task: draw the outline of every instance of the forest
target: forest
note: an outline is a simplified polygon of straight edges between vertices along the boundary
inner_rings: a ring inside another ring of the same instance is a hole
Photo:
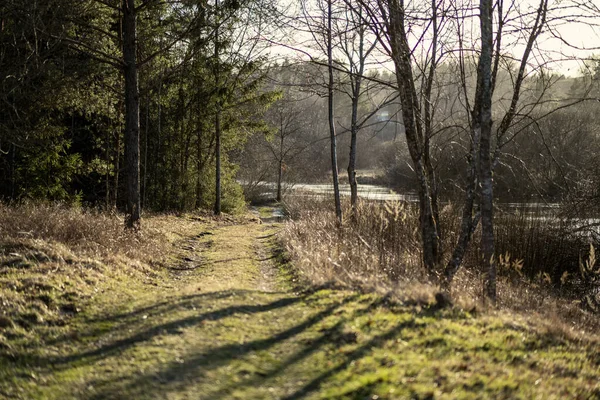
[[[127,398],[318,399],[600,398],[600,262],[595,255],[600,241],[600,136],[595,116],[600,110],[600,58],[597,53],[600,6],[596,2],[531,0],[3,0],[0,9],[0,398]]]

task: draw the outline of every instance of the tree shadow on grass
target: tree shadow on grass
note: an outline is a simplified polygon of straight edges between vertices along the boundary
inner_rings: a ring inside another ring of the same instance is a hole
[[[396,337],[406,328],[414,326],[414,321],[410,320],[395,325],[394,327],[381,334],[374,337],[353,351],[345,355],[345,360],[337,364],[336,366],[325,371],[291,394],[281,400],[295,400],[303,398],[309,394],[319,389],[323,383],[336,374],[345,370],[353,363],[351,362],[358,360],[371,353],[373,348],[382,344]]]
[[[198,325],[205,321],[215,321],[230,317],[236,314],[255,314],[274,310],[280,308],[289,306],[302,300],[302,297],[285,297],[266,304],[250,304],[234,305],[192,316],[175,320],[152,326],[133,335],[102,346],[96,349],[64,357],[57,358],[50,360],[53,364],[68,363],[89,358],[102,358],[107,357],[116,352],[122,352],[139,343],[150,340],[154,337],[159,335],[172,333],[184,328]],[[176,306],[172,306],[163,310],[166,314]],[[190,302],[198,299],[199,297],[187,299]]]
[[[162,367],[160,371],[135,377],[124,385],[119,385],[119,382],[101,382],[101,388],[89,398],[96,399],[118,398],[126,392],[127,397],[140,398],[145,398],[152,395],[157,396],[156,392],[148,393],[149,383],[169,383],[159,395],[166,395],[166,392],[172,392],[179,386],[185,386],[190,382],[201,380],[207,372],[241,358],[251,353],[265,350],[294,337],[309,329],[330,316],[343,305],[356,299],[358,295],[346,296],[342,301],[337,301],[323,310],[312,315],[301,322],[272,336],[240,344],[228,344],[214,348],[204,352],[187,356],[184,361],[173,361]],[[302,299],[297,297],[291,301],[285,298],[283,302],[275,302],[268,305],[270,309],[289,306]],[[275,303],[278,307],[272,307]],[[220,398],[218,397],[206,397],[210,398]],[[120,382],[124,381],[121,377]]]
[[[371,312],[377,308],[388,304],[388,299],[384,297],[380,297],[369,303],[364,307],[353,310],[348,316],[341,316],[333,326],[320,330],[320,335],[316,338],[312,339],[304,348],[285,359],[268,371],[252,375],[247,379],[242,382],[220,388],[208,394],[205,398],[226,398],[229,392],[245,387],[255,387],[263,385],[269,380],[271,380],[285,373],[287,369],[299,363],[308,358],[312,355],[329,347],[337,347],[341,345],[353,342],[356,338],[346,334],[342,330],[344,324],[353,322],[358,318]],[[401,326],[397,326],[388,333],[391,337],[400,332],[395,328],[413,326],[413,321],[412,319]],[[381,337],[376,337],[360,348],[368,348],[364,346],[373,346],[382,342]],[[348,365],[357,358],[350,358],[343,364]]]
[[[170,393],[188,389],[188,385],[208,380],[207,372],[228,364],[233,361],[250,357],[254,354],[284,343],[305,331],[312,329],[322,321],[330,317],[335,318],[330,326],[320,330],[318,336],[308,341],[304,340],[300,349],[282,360],[270,365],[268,370],[253,374],[248,374],[248,378],[218,387],[209,392],[203,391],[198,398],[225,399],[233,392],[240,393],[246,389],[263,386],[269,381],[283,374],[290,368],[320,351],[340,346],[348,340],[352,343],[356,338],[349,338],[341,331],[344,325],[352,324],[358,318],[387,303],[387,298],[378,298],[352,311],[347,314],[338,312],[342,306],[355,301],[360,296],[351,295],[312,315],[300,323],[267,338],[255,340],[244,344],[229,344],[211,349],[201,353],[184,356],[185,361],[168,363],[157,372],[151,373],[136,377],[132,380],[106,381],[97,386],[98,391],[89,398],[95,399],[116,398],[125,394],[129,397],[163,397]],[[349,353],[345,354],[343,360],[315,377],[308,383],[285,398],[298,399],[306,396],[317,389],[331,377],[347,368],[352,362],[369,354],[375,346],[379,346],[397,336],[403,329],[416,326],[412,316],[409,320],[398,323],[383,333],[372,338]]]
[[[122,373],[105,376],[101,373],[85,378],[85,385],[95,389],[79,397],[92,399],[125,398],[165,398],[172,394],[199,388],[198,398],[226,399],[240,393],[255,393],[285,379],[286,388],[280,392],[280,398],[299,399],[310,395],[332,380],[355,361],[369,355],[373,349],[398,335],[405,328],[415,326],[415,317],[428,315],[436,311],[425,309],[410,314],[408,321],[399,322],[360,342],[356,334],[345,330],[360,323],[358,318],[371,313],[376,308],[390,306],[386,297],[363,297],[358,294],[343,293],[341,296],[330,290],[314,290],[297,295],[291,293],[267,294],[259,291],[231,290],[221,292],[201,293],[180,298],[175,302],[161,301],[151,306],[91,319],[89,334],[92,342],[99,338],[105,342],[97,348],[86,348],[68,355],[37,360],[34,364],[47,366],[54,371],[83,367],[101,368],[124,362],[129,365]],[[195,336],[197,342],[188,342],[184,339],[176,351],[183,351],[174,359],[168,356],[168,361],[161,363],[150,355],[159,350],[161,343],[171,343],[169,338],[183,333]],[[230,338],[222,344],[208,349],[214,334],[227,333],[231,326],[243,335],[254,335],[255,339],[244,343],[232,342]],[[246,333],[244,323],[246,317],[257,318],[275,324],[275,329],[256,329],[256,322]],[[129,327],[135,331],[115,338],[98,331],[105,322],[124,333]],[[333,356],[328,365],[311,370],[311,359]],[[221,306],[214,310],[204,310],[200,315],[190,308],[195,305],[200,309],[212,304]],[[144,315],[156,316],[154,324],[143,319]],[[219,382],[214,380],[222,371],[226,376]],[[339,347],[349,344],[344,353],[337,351]],[[216,324],[204,325],[203,321],[220,321]],[[269,317],[258,317],[259,313],[269,313]],[[263,358],[267,351],[274,358]],[[159,342],[147,343],[160,336]],[[136,366],[146,363],[143,371]],[[250,366],[250,371],[244,371],[246,365]],[[184,332],[182,328],[194,328]],[[214,301],[221,299],[225,304]],[[146,343],[151,345],[144,349]]]
[[[57,345],[75,340],[85,343],[106,342],[98,347],[90,350],[78,351],[72,354],[61,356],[40,356],[36,347],[13,351],[8,358],[15,364],[50,366],[54,369],[70,368],[70,364],[83,362],[91,364],[101,359],[123,352],[135,345],[151,340],[158,335],[178,333],[181,329],[199,325],[206,321],[216,321],[239,314],[255,314],[274,310],[292,305],[305,299],[306,295],[296,296],[290,293],[283,297],[281,292],[266,294],[262,292],[249,290],[229,290],[223,291],[190,295],[181,297],[171,302],[163,301],[127,312],[85,319],[82,322],[86,329],[76,332],[76,340],[71,332],[45,342],[41,345]],[[194,307],[201,310],[216,301],[231,298],[238,298],[242,301],[259,295],[267,296],[267,300],[272,300],[273,296],[280,297],[275,300],[260,304],[235,304],[197,314]],[[193,314],[187,317],[168,320],[173,315],[183,312]],[[167,321],[149,326],[157,319],[168,319]],[[132,331],[136,332],[124,338],[120,333]],[[117,336],[117,340],[110,340]]]

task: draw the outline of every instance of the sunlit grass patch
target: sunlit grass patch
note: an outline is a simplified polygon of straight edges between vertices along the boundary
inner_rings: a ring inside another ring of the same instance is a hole
[[[0,397],[31,399],[184,399],[188,398],[243,399],[276,399],[539,398],[588,398],[600,395],[599,378],[600,359],[594,343],[543,331],[526,319],[503,312],[484,312],[458,307],[440,308],[433,296],[422,294],[403,298],[327,285],[319,288],[306,281],[297,286],[292,261],[281,253],[273,226],[248,221],[198,220],[195,215],[158,217],[165,232],[172,226],[176,233],[168,233],[172,251],[160,267],[154,266],[156,277],[150,278],[138,271],[105,263],[98,269],[96,285],[82,286],[81,309],[59,327],[40,322],[34,329],[8,339],[9,348],[0,348]],[[259,290],[261,259],[273,257],[279,275],[272,279],[277,283],[272,291]],[[52,275],[65,281],[69,269],[60,269]]]

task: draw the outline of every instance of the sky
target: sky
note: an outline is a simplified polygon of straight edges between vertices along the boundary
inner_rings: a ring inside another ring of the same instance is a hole
[[[588,59],[595,54],[600,55],[600,0],[588,1],[584,0],[549,0],[549,21],[552,28],[544,32],[538,41],[538,49],[531,58],[531,66],[545,64],[553,71],[568,76],[575,76],[580,74],[585,62],[581,59]],[[512,15],[514,24],[531,24],[540,0],[505,0],[505,11],[512,2],[513,11]],[[516,35],[508,33],[502,41],[509,46],[504,50],[511,53],[516,59],[520,59],[525,47],[525,40],[518,40]],[[305,48],[297,43],[307,40],[308,36],[296,31],[287,35],[287,46]],[[288,47],[279,47],[272,52],[285,57],[298,57],[306,60],[307,56],[299,52],[295,52]],[[477,39],[478,19],[474,18],[469,23],[473,26],[475,42]],[[316,57],[324,57],[314,50],[307,50]],[[519,18],[520,14],[526,14],[530,12],[529,17]],[[391,66],[386,63],[382,66],[388,70]],[[581,7],[576,7],[576,1],[581,3]],[[478,0],[472,0],[476,6]],[[560,36],[562,40],[555,37]],[[449,0],[439,0],[445,2]]]

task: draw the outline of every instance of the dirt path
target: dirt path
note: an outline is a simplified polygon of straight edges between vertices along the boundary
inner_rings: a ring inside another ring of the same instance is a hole
[[[39,342],[29,341],[27,346],[11,350],[10,360],[0,357],[0,398],[45,399],[314,399],[372,399],[495,398],[587,398],[600,390],[592,359],[593,349],[571,348],[568,342],[543,341],[514,323],[507,329],[500,320],[479,320],[459,310],[438,311],[420,307],[395,305],[378,296],[320,289],[295,293],[285,278],[285,267],[277,265],[272,257],[277,225],[252,221],[241,223],[223,221],[216,223],[199,223],[194,234],[182,239],[174,261],[172,277],[160,287],[141,285],[134,296],[122,297],[117,290],[101,293],[90,302],[90,309],[76,317],[68,328],[48,328],[48,336]],[[546,386],[535,384],[550,375],[549,367],[555,371]],[[576,375],[557,374],[558,368],[577,371]]]
[[[255,250],[257,260],[260,264],[259,271],[259,278],[257,282],[257,290],[265,292],[272,292],[276,291],[278,285],[277,278],[278,271],[274,260],[275,256],[270,248],[273,246],[272,241],[274,237],[274,233],[268,233],[273,229],[268,227],[263,230],[266,234],[256,239]]]

